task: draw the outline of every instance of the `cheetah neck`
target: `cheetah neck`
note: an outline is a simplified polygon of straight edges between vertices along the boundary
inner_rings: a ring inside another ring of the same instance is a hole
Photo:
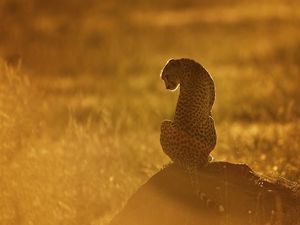
[[[180,81],[180,92],[177,104],[174,118],[174,122],[177,126],[182,127],[189,127],[196,123],[205,120],[210,114],[210,109],[207,108],[208,95],[205,91],[205,80],[201,78],[201,74],[197,73],[193,73],[189,74],[185,74],[181,76]]]

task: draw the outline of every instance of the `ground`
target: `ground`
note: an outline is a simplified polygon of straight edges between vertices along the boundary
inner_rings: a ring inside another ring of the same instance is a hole
[[[214,159],[246,163],[257,172],[269,176],[281,176],[300,182],[299,164],[300,160],[300,110],[299,67],[300,33],[298,28],[300,23],[299,4],[295,1],[212,1],[200,4],[190,0],[185,4],[170,0],[163,4],[156,0],[146,4],[142,1],[132,1],[131,5],[115,1],[103,4],[89,0],[90,6],[84,5],[79,1],[68,2],[52,1],[46,5],[37,1],[26,1],[26,7],[14,0],[1,2],[0,39],[0,52],[3,59],[0,67],[0,224],[37,224],[81,224],[106,225],[111,217],[118,211],[135,190],[170,160],[162,152],[159,142],[159,129],[162,119],[172,119],[178,95],[167,91],[159,77],[160,71],[170,57],[190,57],[201,63],[212,75],[216,84],[216,100],[213,110],[218,138],[217,146],[213,153]],[[22,59],[22,69],[17,68],[14,58],[19,54]]]

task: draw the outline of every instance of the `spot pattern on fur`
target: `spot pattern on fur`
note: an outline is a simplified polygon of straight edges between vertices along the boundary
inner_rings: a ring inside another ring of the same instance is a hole
[[[215,92],[214,81],[206,70],[198,63],[190,59],[171,59],[162,70],[161,77],[165,82],[167,89],[174,90],[180,85],[180,93],[173,122],[166,120],[161,123],[161,133],[160,140],[163,151],[176,163],[186,168],[193,169],[197,169],[207,164],[210,152],[213,150],[216,144],[216,133],[213,119],[211,115],[211,111],[215,98]]]

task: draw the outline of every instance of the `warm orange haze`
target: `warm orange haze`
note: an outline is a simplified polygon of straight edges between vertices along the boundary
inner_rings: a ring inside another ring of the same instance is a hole
[[[1,0],[0,8],[0,224],[7,225],[84,225],[108,225],[110,220],[122,207],[133,193],[153,175],[170,162],[160,146],[160,124],[164,119],[173,117],[179,92],[168,92],[159,76],[162,69],[168,59],[186,57],[195,59],[203,65],[214,78],[216,89],[216,98],[212,111],[217,133],[217,144],[212,154],[214,158],[231,162],[246,163],[259,174],[276,178],[283,177],[299,183],[300,178],[300,3],[296,0],[247,1],[227,0],[198,1],[194,0],[141,1],[49,0]]]

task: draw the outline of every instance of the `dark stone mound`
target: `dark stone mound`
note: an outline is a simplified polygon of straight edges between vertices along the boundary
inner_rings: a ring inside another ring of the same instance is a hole
[[[300,206],[299,187],[294,183],[284,180],[272,180],[260,177],[251,170],[247,165],[222,162],[214,162],[209,164],[193,175],[188,174],[174,164],[171,164],[156,174],[131,197],[121,212],[111,221],[111,225],[182,225],[230,225],[253,224],[257,225],[274,224],[279,225],[300,224]]]

